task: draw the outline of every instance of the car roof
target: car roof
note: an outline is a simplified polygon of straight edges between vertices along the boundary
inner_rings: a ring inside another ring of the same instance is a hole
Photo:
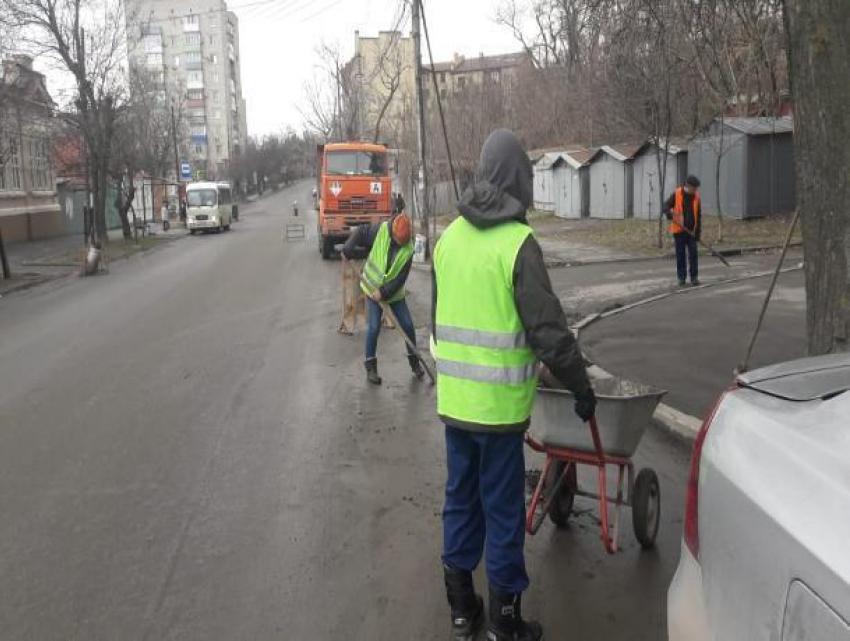
[[[850,353],[844,353],[796,360],[758,369],[738,376],[737,381],[739,385],[790,401],[805,401],[829,398],[846,391],[850,390]]]

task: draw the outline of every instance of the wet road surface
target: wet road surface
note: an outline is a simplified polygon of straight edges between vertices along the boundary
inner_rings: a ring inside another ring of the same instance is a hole
[[[113,265],[109,276],[61,283],[5,297],[0,307],[0,639],[205,639],[362,640],[447,639],[449,626],[440,565],[440,515],[445,468],[442,430],[435,416],[433,389],[410,376],[401,339],[387,332],[378,347],[384,386],[367,387],[361,365],[362,335],[339,336],[339,262],[319,259],[310,212],[307,242],[283,243],[282,225],[293,199],[308,203],[311,185],[305,183],[243,208],[242,220],[229,233],[188,237],[140,258]],[[657,551],[641,553],[630,531],[630,512],[623,512],[622,553],[605,555],[591,514],[581,512],[563,532],[548,523],[526,545],[532,584],[526,600],[526,614],[542,619],[549,640],[661,640],[664,636],[664,596],[678,559],[687,451],[651,430],[639,450],[637,463],[654,465],[662,482],[663,521]],[[427,276],[417,271],[412,281],[414,317],[425,326]]]

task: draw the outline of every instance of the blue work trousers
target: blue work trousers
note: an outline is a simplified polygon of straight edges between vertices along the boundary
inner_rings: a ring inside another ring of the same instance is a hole
[[[376,358],[378,339],[380,333],[383,311],[380,304],[367,298],[368,312],[368,327],[366,337],[366,361]],[[415,329],[411,315],[405,299],[389,304],[403,330],[413,344],[416,344],[416,338]],[[412,355],[412,351],[408,345],[407,350],[408,355]]]
[[[525,524],[524,479],[525,471],[522,433],[498,433],[472,432],[447,425],[445,430],[448,474],[443,515],[444,540],[443,563],[456,570],[474,571],[480,561],[486,545],[486,567],[490,585],[505,593],[516,594],[523,592],[529,584],[524,557]]]
[[[688,262],[689,264],[689,273],[691,281],[694,282],[698,280],[698,243],[694,236],[685,232],[674,234],[677,269],[677,273],[679,281],[685,281],[688,273]]]

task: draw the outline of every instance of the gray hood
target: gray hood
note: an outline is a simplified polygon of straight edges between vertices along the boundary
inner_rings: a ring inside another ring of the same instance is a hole
[[[526,221],[526,211],[531,205],[533,197],[533,174],[530,161],[518,138],[507,129],[498,129],[491,133],[482,149],[475,184],[468,188],[459,201],[458,208],[461,215],[476,227],[483,228],[494,226],[509,220]]]

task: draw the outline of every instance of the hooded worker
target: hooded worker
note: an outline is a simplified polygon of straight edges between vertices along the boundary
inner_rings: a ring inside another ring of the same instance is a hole
[[[342,252],[343,259],[351,259],[369,252],[361,275],[360,288],[367,297],[368,311],[368,326],[365,351],[365,366],[368,382],[379,386],[382,380],[378,373],[377,348],[383,313],[381,303],[389,304],[401,327],[412,343],[416,343],[415,327],[405,298],[406,292],[404,286],[409,274],[414,250],[411,238],[411,221],[405,213],[393,217],[390,221],[358,226],[344,245]],[[417,357],[407,345],[408,358],[413,374],[420,379],[424,376],[424,371]]]
[[[475,184],[463,195],[458,206],[460,216],[446,229],[435,250],[433,324],[438,376],[438,413],[445,424],[448,476],[445,493],[443,559],[446,589],[456,639],[471,638],[483,623],[483,602],[474,589],[472,575],[486,549],[490,618],[488,639],[495,641],[536,641],[543,637],[539,623],[522,620],[521,596],[529,584],[524,559],[524,475],[523,432],[528,428],[538,380],[538,359],[576,396],[576,412],[585,421],[593,415],[596,401],[576,339],[569,329],[560,303],[551,286],[541,250],[525,218],[533,196],[532,170],[527,154],[513,133],[504,129],[493,131],[482,148]]]

